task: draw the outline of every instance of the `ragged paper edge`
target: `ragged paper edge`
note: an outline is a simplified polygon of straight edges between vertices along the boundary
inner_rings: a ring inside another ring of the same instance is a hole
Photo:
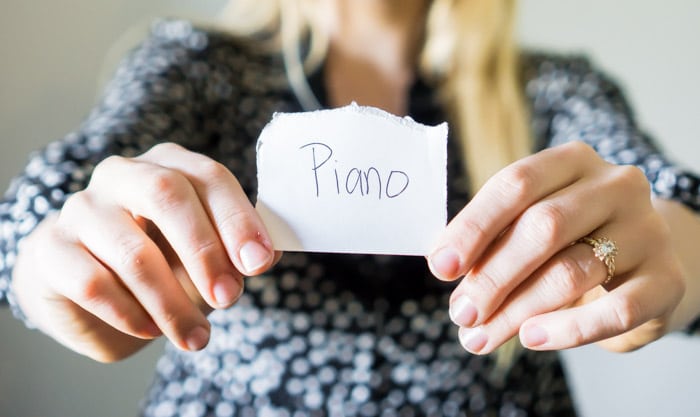
[[[256,161],[261,155],[260,150],[263,144],[264,132],[269,129],[273,129],[275,124],[286,118],[292,119],[301,117],[318,116],[328,112],[350,112],[379,118],[383,121],[388,121],[409,129],[416,130],[427,136],[429,140],[444,138],[444,147],[440,151],[441,167],[445,167],[443,172],[445,179],[441,192],[441,197],[444,202],[441,222],[446,228],[448,220],[448,188],[447,184],[448,154],[449,127],[447,121],[433,126],[418,122],[409,116],[398,116],[378,108],[369,106],[362,106],[353,101],[351,104],[343,107],[302,112],[274,112],[271,119],[260,132],[256,145]],[[346,250],[301,250],[295,249],[294,252],[332,253],[341,254],[391,255],[400,256],[428,256],[430,253],[406,252],[395,252],[389,253],[382,251],[363,251],[359,252]],[[260,172],[256,171],[257,184],[260,184]],[[437,242],[432,242],[428,247],[432,248]],[[289,251],[287,248],[282,250]]]
[[[380,118],[383,121],[388,121],[423,133],[427,133],[430,138],[434,136],[428,133],[434,132],[438,129],[439,136],[447,137],[448,133],[448,125],[446,121],[434,126],[427,125],[416,121],[409,116],[398,116],[378,108],[369,106],[362,106],[353,101],[350,105],[332,109],[324,109],[305,112],[294,112],[290,113],[284,112],[274,112],[271,119],[262,130],[256,143],[256,152],[262,145],[263,133],[284,118],[294,118],[314,116],[320,116],[325,113],[331,112],[335,113],[340,112],[348,112]]]

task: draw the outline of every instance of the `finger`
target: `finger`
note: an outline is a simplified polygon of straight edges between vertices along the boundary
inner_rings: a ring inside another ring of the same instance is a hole
[[[472,353],[479,354],[490,353],[515,335],[523,323],[531,317],[559,309],[573,302],[605,279],[607,272],[605,265],[593,256],[589,247],[585,245],[574,245],[558,253],[512,293],[497,312],[484,324],[473,328],[463,328],[460,332],[460,341],[464,347]],[[451,308],[451,315],[455,321],[459,321],[460,315],[452,313]]]
[[[253,275],[261,273],[273,264],[274,256],[271,240],[263,223],[235,176],[223,165],[203,155],[189,151],[177,145],[164,144],[155,147],[139,158],[177,171],[187,178],[193,186],[203,206],[215,227],[232,261],[240,271],[248,275]]]
[[[47,241],[40,247],[51,248],[51,253],[39,253],[40,259],[51,259],[50,271],[45,271],[41,277],[51,289],[117,330],[132,336],[144,339],[149,339],[159,336],[161,332],[147,313],[124,287],[115,279],[114,275],[99,262],[93,258],[89,252],[77,242],[70,241],[55,232],[51,231],[41,237]],[[56,277],[67,277],[64,279],[53,279]]]
[[[526,321],[520,329],[520,338],[523,345],[531,349],[542,350],[564,349],[599,341],[623,334],[649,321],[669,313],[669,306],[675,306],[682,295],[682,289],[674,284],[675,280],[674,273],[667,271],[657,271],[653,273],[645,273],[631,277],[618,277],[614,279],[623,278],[623,283],[614,290],[591,302],[577,307],[549,313],[534,317]]]
[[[530,205],[557,190],[566,187],[581,178],[599,159],[593,150],[588,146],[579,142],[573,142],[568,144],[544,150],[514,163],[500,171],[483,186],[465,208],[450,222],[429,259],[429,266],[435,276],[444,280],[453,280],[465,274],[493,241]]]
[[[496,312],[484,323],[471,328],[465,328],[460,331],[461,340],[464,346],[473,353],[489,353],[516,334],[526,320],[532,317],[561,309],[591,293],[591,289],[605,282],[610,272],[606,263],[597,257],[592,247],[585,243],[577,243],[566,248],[555,255],[511,293]],[[622,236],[621,245],[621,256],[617,262],[617,275],[612,282],[605,285],[610,291],[625,283],[624,277],[650,258],[648,240],[641,239],[630,230],[637,230],[641,236],[656,236],[659,232],[653,221],[630,225],[618,223],[595,232],[596,234]],[[473,327],[464,320],[470,319],[465,308],[464,294],[455,291],[450,310],[450,316],[459,326]],[[667,266],[669,262],[656,261]],[[659,258],[660,254],[655,254],[654,258]],[[589,303],[592,298],[586,297]]]
[[[473,326],[487,320],[517,286],[556,253],[582,236],[591,235],[599,237],[622,236],[626,237],[624,254],[620,259],[630,267],[641,262],[643,254],[650,249],[648,243],[650,237],[662,235],[663,226],[651,208],[647,181],[639,169],[632,167],[619,167],[607,164],[594,173],[540,200],[524,211],[503,235],[489,247],[459,286],[456,293],[465,293],[473,296],[474,323],[464,325]]]
[[[611,216],[615,206],[595,203],[597,199],[614,201],[615,190],[609,188],[599,189],[594,181],[582,180],[547,197],[527,209],[514,223],[486,252],[456,288],[453,296],[462,295],[470,301],[469,312],[465,311],[461,316],[461,325],[471,327],[486,321],[497,310],[512,291],[557,253],[568,246],[574,241],[607,221]],[[461,305],[467,306],[464,300]]]
[[[97,207],[87,193],[79,193],[72,196],[66,203],[59,220],[70,227],[71,231],[95,257],[115,274],[162,331],[175,345],[187,350],[199,350],[207,344],[209,336],[209,324],[205,317],[189,299],[174,275],[160,250],[146,234],[134,221],[128,213],[116,208],[112,209]]]
[[[143,217],[153,222],[173,248],[204,299],[213,307],[228,307],[240,294],[240,275],[230,262],[220,239],[213,226],[192,185],[187,178],[177,172],[151,163],[121,158],[112,158],[100,164],[93,177],[90,186],[102,200],[125,208],[135,217]]]

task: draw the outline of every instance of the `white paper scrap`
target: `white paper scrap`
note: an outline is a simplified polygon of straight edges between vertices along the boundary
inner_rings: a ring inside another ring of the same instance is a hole
[[[256,207],[270,234],[276,250],[291,251],[411,255],[427,255],[447,222],[446,195],[447,123],[432,127],[418,123],[407,117],[401,118],[375,108],[353,104],[342,108],[302,113],[276,113],[260,135],[257,145],[258,193]]]

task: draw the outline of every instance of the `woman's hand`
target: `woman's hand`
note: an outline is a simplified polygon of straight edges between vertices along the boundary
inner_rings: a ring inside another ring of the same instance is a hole
[[[685,286],[683,273],[672,247],[668,226],[652,205],[648,181],[639,169],[629,166],[615,166],[604,161],[587,145],[576,142],[542,151],[508,166],[488,181],[472,200],[450,223],[429,259],[430,268],[437,277],[449,281],[465,276],[453,293],[450,302],[450,318],[460,326],[459,334],[462,345],[472,353],[489,353],[518,333],[524,346],[540,350],[562,349],[597,342],[614,351],[628,351],[642,346],[662,336],[667,330],[669,318],[681,299]],[[612,239],[620,250],[615,259],[615,276],[604,286],[609,270],[594,254],[590,244],[574,242],[585,236]]]
[[[136,158],[110,157],[96,167],[88,187],[70,197],[58,216],[49,217],[22,243],[14,271],[13,284],[19,303],[30,320],[42,330],[72,349],[100,361],[114,361],[127,356],[139,349],[151,339],[163,334],[181,349],[198,350],[208,343],[210,327],[205,315],[212,308],[225,308],[234,303],[243,291],[242,276],[262,273],[274,263],[275,256],[265,227],[235,178],[225,167],[204,156],[172,144],[162,144]]]

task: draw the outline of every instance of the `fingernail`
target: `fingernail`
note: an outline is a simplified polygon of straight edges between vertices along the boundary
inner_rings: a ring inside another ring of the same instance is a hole
[[[445,280],[455,278],[458,274],[460,270],[460,258],[456,251],[449,247],[444,247],[432,254],[429,258],[429,263],[431,271],[435,274],[437,278]]]
[[[243,289],[242,280],[231,275],[225,274],[218,278],[214,286],[213,291],[214,298],[219,307],[227,307],[234,303],[241,296]]]
[[[460,327],[458,334],[460,342],[465,349],[472,353],[479,353],[486,345],[488,341],[488,337],[481,327],[472,328],[464,327]]]
[[[470,298],[465,295],[461,295],[450,305],[449,312],[450,319],[456,324],[460,326],[471,327],[477,319],[478,313],[476,308]]]
[[[526,347],[535,347],[540,346],[548,342],[548,334],[545,329],[537,325],[531,325],[523,328],[522,332],[521,339],[522,344]]]
[[[273,255],[269,250],[259,243],[253,240],[252,240],[245,243],[241,248],[239,252],[239,256],[246,271],[242,272],[251,273],[269,263]]]
[[[209,340],[209,332],[206,328],[202,326],[198,326],[189,333],[186,339],[186,343],[188,350],[193,351],[197,351],[203,349],[207,344]]]

